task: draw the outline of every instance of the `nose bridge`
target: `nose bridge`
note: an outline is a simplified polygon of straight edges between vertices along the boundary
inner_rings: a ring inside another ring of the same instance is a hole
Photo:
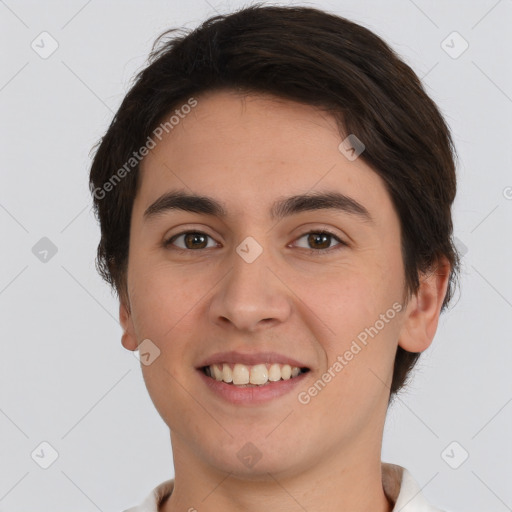
[[[289,299],[286,293],[286,288],[270,269],[276,266],[272,259],[271,251],[267,249],[253,237],[247,237],[235,248],[231,257],[231,269],[221,282],[212,302],[210,312],[215,323],[228,321],[239,329],[253,330],[264,324],[283,322],[289,314],[290,308]]]

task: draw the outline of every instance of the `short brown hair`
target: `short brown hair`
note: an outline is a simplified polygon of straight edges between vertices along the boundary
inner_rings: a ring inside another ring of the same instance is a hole
[[[135,150],[143,145],[164,116],[191,97],[209,91],[228,89],[246,92],[264,93],[318,107],[336,117],[341,133],[356,135],[366,146],[360,157],[374,169],[384,181],[400,220],[401,228],[401,247],[405,271],[405,298],[418,291],[420,274],[434,271],[440,257],[446,256],[451,266],[448,288],[442,307],[443,311],[451,299],[459,268],[459,257],[453,242],[451,208],[456,193],[455,152],[449,130],[438,108],[426,93],[416,75],[383,40],[367,29],[344,18],[310,7],[267,6],[256,4],[227,15],[218,15],[207,20],[194,30],[178,34],[172,29],[161,35],[155,43],[147,67],[139,73],[117,112],[104,137],[99,141],[90,172],[90,182],[95,211],[101,227],[101,238],[97,252],[97,268],[102,277],[114,288],[120,298],[125,298],[131,212],[138,185],[138,164],[131,170],[125,167]],[[397,348],[390,398],[403,386],[419,355]],[[113,182],[114,173],[124,167],[123,178]]]

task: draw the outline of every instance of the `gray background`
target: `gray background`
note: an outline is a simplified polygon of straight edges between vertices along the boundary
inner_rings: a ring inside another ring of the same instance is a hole
[[[155,485],[174,475],[168,429],[155,410],[145,388],[138,358],[121,346],[117,302],[95,271],[94,260],[99,231],[92,213],[87,180],[91,147],[103,134],[129,86],[131,77],[142,67],[155,37],[168,27],[194,27],[209,15],[228,12],[244,3],[198,0],[187,2],[98,1],[47,2],[0,0],[0,42],[2,50],[0,77],[1,160],[0,217],[2,240],[0,282],[1,346],[0,369],[0,511],[119,511],[139,503]],[[458,166],[459,186],[454,212],[455,234],[467,251],[463,259],[461,293],[457,293],[451,310],[442,316],[434,343],[423,355],[409,387],[390,410],[385,431],[383,460],[408,467],[431,502],[450,511],[512,511],[512,391],[510,366],[512,351],[512,181],[510,148],[512,101],[512,76],[510,67],[512,0],[434,2],[425,0],[361,1],[340,0],[309,2],[363,24],[384,38],[423,79],[428,92],[439,105],[451,128],[460,158]],[[60,46],[45,60],[31,48],[32,41],[51,50],[51,41],[38,36],[46,30]],[[50,468],[42,469],[52,451],[41,442],[48,442],[59,455]],[[38,242],[46,236],[58,250],[43,255],[49,241]],[[459,56],[465,42],[451,32],[457,31],[470,46]]]

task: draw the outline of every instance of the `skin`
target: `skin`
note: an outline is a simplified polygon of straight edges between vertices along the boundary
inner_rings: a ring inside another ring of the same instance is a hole
[[[423,278],[418,293],[307,405],[300,404],[294,391],[263,405],[235,406],[214,395],[202,381],[195,367],[207,357],[221,351],[276,351],[304,362],[311,370],[298,391],[305,391],[343,355],[356,337],[396,303],[403,304],[404,269],[400,250],[400,222],[381,178],[360,158],[350,162],[337,148],[342,139],[333,117],[312,107],[263,95],[242,96],[227,90],[198,96],[198,104],[144,159],[131,222],[127,288],[120,305],[124,348],[135,351],[142,340],[149,339],[160,349],[160,356],[141,370],[154,405],[170,429],[175,471],[175,489],[160,509],[164,511],[258,511],[264,495],[265,509],[285,511],[392,511],[382,487],[381,444],[397,345],[415,353],[427,349],[434,337],[448,282],[449,264],[441,259],[437,271]],[[269,220],[270,203],[284,196],[327,190],[343,192],[364,205],[375,220],[372,224],[344,212],[329,210],[305,211],[277,222]],[[210,196],[223,203],[229,215],[224,219],[175,209],[145,222],[143,213],[162,193],[175,189]],[[245,262],[234,249],[249,235],[261,245],[263,253],[252,263]],[[261,458],[251,469],[242,464],[236,454],[250,440],[261,453]],[[162,242],[184,231],[209,234],[199,250],[181,237],[165,248]],[[307,234],[323,228],[331,230],[346,246],[333,238],[308,244]]]

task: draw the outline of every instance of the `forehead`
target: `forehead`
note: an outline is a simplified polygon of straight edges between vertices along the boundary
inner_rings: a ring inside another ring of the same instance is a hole
[[[141,184],[136,201],[141,207],[146,207],[165,192],[174,189],[184,189],[191,193],[217,197],[237,214],[241,214],[249,208],[274,203],[276,198],[321,190],[331,190],[341,192],[374,209],[381,210],[391,207],[387,192],[381,179],[361,158],[351,161],[338,149],[343,137],[334,117],[312,106],[264,95],[243,95],[230,91],[221,91],[197,97],[197,105],[164,135],[140,165]]]

